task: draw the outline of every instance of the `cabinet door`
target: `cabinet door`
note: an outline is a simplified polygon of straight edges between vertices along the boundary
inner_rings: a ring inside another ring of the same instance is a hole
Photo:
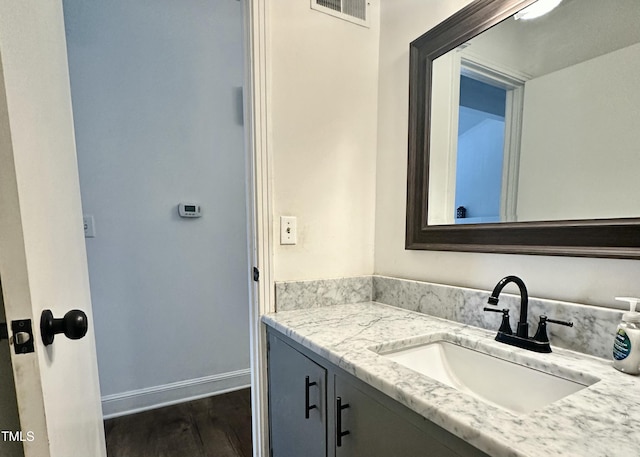
[[[336,457],[352,457],[356,456],[379,457],[449,457],[458,455],[431,437],[407,420],[389,409],[359,389],[353,384],[342,377],[335,375],[335,396],[340,398],[343,409],[339,411],[337,401],[335,405],[336,425]],[[349,434],[342,436],[340,446],[337,434],[341,432]],[[337,425],[342,426],[339,431]]]
[[[309,359],[273,335],[269,333],[268,366],[269,390],[270,441],[273,457],[326,457],[327,453],[326,435],[327,431],[326,404],[326,370]]]

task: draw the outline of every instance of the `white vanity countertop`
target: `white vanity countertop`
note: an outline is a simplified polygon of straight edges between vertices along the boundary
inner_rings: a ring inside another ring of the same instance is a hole
[[[543,457],[560,456],[583,457],[640,456],[640,378],[620,373],[611,367],[611,362],[571,351],[554,348],[552,354],[539,354],[494,341],[495,333],[481,329],[374,302],[278,312],[263,316],[263,322],[403,404],[419,414],[490,455],[497,457]],[[391,349],[433,341],[443,333],[451,335],[465,347],[478,347],[481,351],[579,382],[581,377],[601,379],[593,385],[531,413],[519,415],[481,401],[389,360],[373,351]]]

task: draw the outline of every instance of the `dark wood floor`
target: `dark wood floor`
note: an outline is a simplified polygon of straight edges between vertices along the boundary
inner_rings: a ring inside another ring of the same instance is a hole
[[[105,421],[105,427],[108,457],[252,457],[250,390],[244,389],[238,391],[131,415]]]

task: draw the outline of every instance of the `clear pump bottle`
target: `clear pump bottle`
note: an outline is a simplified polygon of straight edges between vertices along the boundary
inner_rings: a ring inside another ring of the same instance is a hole
[[[616,300],[627,302],[630,304],[630,311],[623,314],[621,323],[618,325],[613,346],[613,366],[620,371],[629,374],[635,375],[640,374],[640,312],[636,312],[636,306],[640,298],[628,297],[615,297]]]

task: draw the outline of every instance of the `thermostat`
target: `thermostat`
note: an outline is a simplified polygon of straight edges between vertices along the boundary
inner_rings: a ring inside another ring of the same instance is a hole
[[[196,218],[201,217],[201,209],[200,205],[192,203],[180,203],[178,206],[179,216],[185,218]]]

